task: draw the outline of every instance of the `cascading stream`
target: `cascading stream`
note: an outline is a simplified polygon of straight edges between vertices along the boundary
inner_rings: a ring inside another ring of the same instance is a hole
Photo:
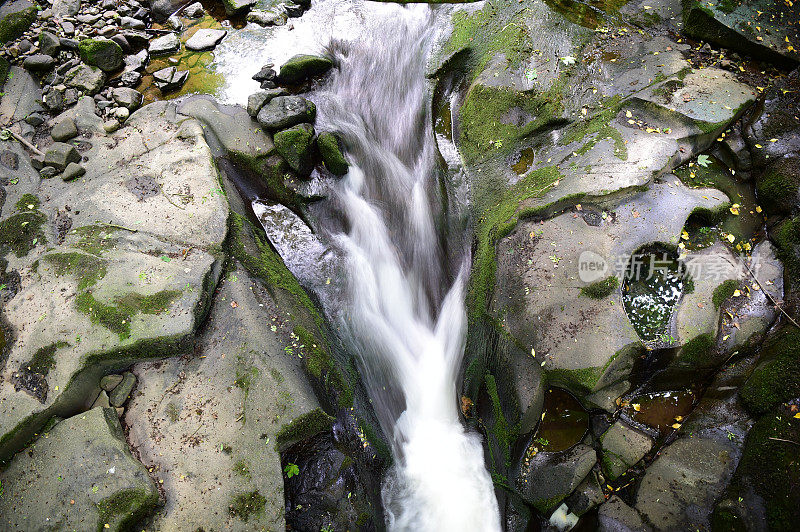
[[[348,296],[338,316],[344,339],[359,358],[362,375],[385,434],[391,438],[396,464],[385,480],[382,493],[390,530],[489,531],[500,530],[498,507],[490,477],[485,468],[480,436],[465,431],[458,417],[456,379],[464,349],[466,330],[464,294],[469,258],[464,238],[455,245],[445,242],[440,213],[446,210],[440,197],[436,167],[436,146],[432,130],[424,70],[434,20],[429,7],[374,6],[378,13],[368,35],[354,42],[333,42],[329,48],[341,66],[318,95],[321,128],[338,132],[345,141],[352,169],[340,184],[338,204],[346,220],[347,232],[331,234],[344,257]]]

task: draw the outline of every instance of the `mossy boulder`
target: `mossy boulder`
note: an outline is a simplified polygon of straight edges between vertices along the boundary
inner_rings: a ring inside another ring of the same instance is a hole
[[[783,214],[790,213],[800,205],[800,157],[786,157],[769,166],[756,180],[756,188],[760,204],[769,213]]]
[[[67,530],[129,530],[150,513],[158,504],[159,494],[145,467],[132,457],[115,410],[106,408],[96,408],[59,422],[25,452],[17,454],[3,473],[2,494],[0,498],[0,528],[7,530],[29,530],[34,524],[55,523]]]
[[[726,531],[767,530],[787,532],[795,530],[800,518],[800,464],[796,443],[800,441],[800,420],[784,412],[775,412],[762,416],[752,427],[746,438],[742,456],[729,488],[714,509],[712,524],[714,530]]]
[[[301,177],[307,177],[313,168],[315,155],[315,147],[314,129],[312,125],[307,123],[303,123],[275,133],[273,138],[276,151],[284,158],[292,170],[294,170]]]
[[[290,84],[302,82],[308,78],[324,74],[333,66],[333,62],[329,58],[313,55],[302,54],[294,56],[282,65],[278,78],[281,82]]]
[[[38,11],[37,6],[31,6],[17,11],[11,11],[6,14],[0,22],[0,43],[4,44],[19,37],[32,25],[36,18]],[[24,3],[29,5],[28,1]]]
[[[257,4],[257,0],[222,0],[227,15],[238,15],[243,14],[249,11],[253,6]]]
[[[85,63],[89,65],[98,67],[105,72],[112,72],[118,70],[123,65],[123,52],[121,47],[114,41],[107,39],[90,39],[82,39],[79,44],[78,49],[81,59]]]
[[[775,333],[763,347],[761,361],[752,374],[740,390],[741,398],[746,408],[755,414],[765,414],[775,410],[777,406],[786,401],[800,396],[800,331],[792,327],[785,327]]]
[[[350,165],[344,157],[341,142],[337,135],[331,132],[324,132],[319,134],[317,141],[320,156],[326,168],[335,175],[341,176],[347,173]]]

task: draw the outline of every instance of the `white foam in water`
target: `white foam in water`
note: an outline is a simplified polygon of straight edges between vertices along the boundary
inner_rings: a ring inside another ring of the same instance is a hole
[[[464,292],[468,262],[466,238],[446,246],[437,228],[443,208],[435,166],[435,149],[424,68],[433,19],[428,6],[405,8],[392,5],[370,5],[368,30],[356,40],[332,43],[331,48],[340,66],[324,89],[313,96],[318,102],[318,129],[336,130],[345,140],[352,169],[340,183],[338,202],[349,225],[347,231],[330,235],[345,259],[348,299],[338,319],[345,340],[359,359],[362,376],[384,431],[391,441],[396,464],[384,483],[382,493],[389,530],[453,532],[500,530],[499,512],[491,479],[485,467],[480,435],[466,432],[460,422],[457,407],[456,378],[463,354],[466,331]]]

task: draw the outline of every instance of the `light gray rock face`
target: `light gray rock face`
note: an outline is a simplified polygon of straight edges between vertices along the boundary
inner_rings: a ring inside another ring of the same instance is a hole
[[[313,122],[316,115],[316,109],[313,103],[300,96],[279,96],[273,98],[261,108],[257,116],[258,122],[265,128],[269,130],[277,130],[282,129],[306,122]]]
[[[186,42],[186,48],[189,50],[196,51],[211,50],[217,46],[227,34],[227,30],[221,30],[205,28],[201,28],[194,33]]]
[[[107,373],[119,371],[136,360],[174,356],[191,349],[196,328],[207,309],[207,303],[217,279],[222,258],[221,246],[227,232],[228,206],[220,189],[216,167],[199,122],[176,114],[174,106],[158,102],[135,112],[117,134],[90,138],[91,149],[84,153],[87,187],[50,178],[31,190],[42,202],[33,208],[46,220],[55,219],[58,210],[69,204],[72,230],[60,235],[53,224],[44,223],[42,235],[25,256],[7,255],[8,267],[20,272],[22,289],[4,304],[3,315],[14,334],[0,384],[0,457],[5,458],[18,449],[56,413],[69,415],[85,407],[86,401],[98,394],[100,378]],[[51,354],[53,361],[33,379],[25,370],[40,348]],[[38,270],[30,268],[38,260]],[[20,386],[30,381],[36,386]],[[4,217],[13,212],[3,209]]]
[[[26,452],[17,454],[3,473],[3,495],[0,499],[0,528],[7,530],[47,530],[55,528],[67,530],[126,530],[158,505],[159,493],[144,466],[132,457],[115,411],[107,408],[94,408],[58,423],[35,442]]]
[[[0,100],[0,125],[5,126],[19,123],[32,113],[42,111],[42,92],[40,86],[26,70],[12,65],[10,74],[2,89],[5,94]],[[23,131],[32,133],[33,129],[23,122]]]
[[[171,33],[152,40],[148,48],[150,55],[154,56],[167,55],[174,53],[180,50],[180,42],[175,34]]]
[[[172,359],[160,364],[141,363],[134,368],[141,381],[126,411],[126,423],[130,428],[130,441],[147,467],[154,467],[168,495],[164,509],[156,514],[153,524],[155,530],[260,528],[284,530],[283,472],[276,446],[281,429],[302,415],[317,411],[319,406],[312,390],[304,377],[299,357],[287,357],[284,347],[292,345],[291,328],[281,325],[273,332],[266,325],[279,310],[266,290],[239,267],[231,271],[221,288],[211,311],[209,325],[199,340],[197,356],[190,359]],[[237,495],[256,491],[267,500],[264,510],[250,515],[245,526],[241,517],[231,515],[228,509]],[[214,490],[203,489],[213,483]]]
[[[282,88],[274,88],[271,89],[260,91],[250,95],[248,98],[247,107],[247,111],[250,116],[255,118],[262,107],[272,99],[278,96],[285,96],[289,94]]]

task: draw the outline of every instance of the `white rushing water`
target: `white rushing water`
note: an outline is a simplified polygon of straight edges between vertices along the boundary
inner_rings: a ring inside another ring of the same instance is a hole
[[[464,292],[469,260],[463,237],[454,245],[443,238],[444,212],[436,169],[436,146],[431,125],[428,88],[424,72],[433,23],[429,7],[402,8],[394,5],[372,5],[376,15],[365,34],[358,39],[331,43],[330,50],[341,66],[318,94],[318,128],[337,131],[344,139],[352,169],[339,184],[338,206],[344,215],[346,230],[331,237],[344,256],[348,296],[340,317],[344,340],[359,357],[361,373],[384,431],[391,440],[396,464],[384,483],[382,492],[389,530],[439,531],[500,531],[499,513],[491,479],[485,468],[480,436],[464,430],[458,416],[456,380],[464,349],[466,330]]]

